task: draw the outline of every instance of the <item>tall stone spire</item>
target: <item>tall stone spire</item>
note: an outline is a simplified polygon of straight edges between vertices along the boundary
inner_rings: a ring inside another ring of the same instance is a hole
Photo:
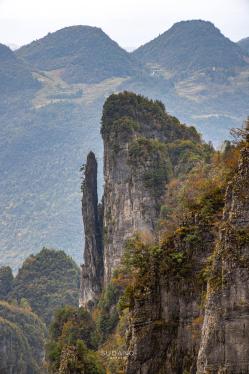
[[[102,207],[98,205],[97,182],[97,162],[94,153],[90,152],[88,155],[84,173],[84,178],[82,186],[83,193],[82,204],[82,212],[84,225],[85,235],[84,263],[82,266],[81,279],[80,306],[91,308],[97,300],[101,292],[103,276],[103,254],[102,231]]]

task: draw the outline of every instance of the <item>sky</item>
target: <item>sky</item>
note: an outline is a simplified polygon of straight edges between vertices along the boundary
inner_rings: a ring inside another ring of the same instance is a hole
[[[222,32],[233,41],[237,41],[245,37],[249,37],[249,0],[89,0],[6,0],[0,0],[0,43],[7,44],[13,43],[20,46],[45,36],[48,32],[52,32],[64,27],[74,25],[88,25],[101,27],[110,37],[126,48],[134,48],[152,39],[167,30],[177,21],[192,19],[200,19],[212,21]]]

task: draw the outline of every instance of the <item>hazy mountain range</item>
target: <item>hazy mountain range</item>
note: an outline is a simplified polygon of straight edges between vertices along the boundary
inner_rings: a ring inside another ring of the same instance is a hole
[[[183,121],[197,126],[207,140],[212,140],[217,146],[228,136],[230,127],[240,126],[249,113],[249,56],[248,39],[237,44],[224,37],[211,23],[202,21],[188,21],[178,23],[154,40],[129,53],[108,37],[101,29],[87,26],[75,26],[62,29],[13,52],[7,47],[0,44],[0,145],[1,177],[0,200],[1,214],[0,241],[1,255],[0,265],[7,264],[17,268],[29,254],[38,252],[43,245],[64,249],[80,262],[82,257],[83,233],[80,205],[80,166],[85,161],[87,152],[91,149],[99,156],[100,172],[102,167],[102,143],[99,132],[102,106],[106,98],[113,92],[129,90],[162,100],[168,111]]]

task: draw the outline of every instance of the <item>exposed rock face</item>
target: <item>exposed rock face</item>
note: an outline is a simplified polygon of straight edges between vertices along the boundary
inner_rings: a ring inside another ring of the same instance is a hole
[[[106,285],[110,280],[113,271],[119,264],[123,253],[125,241],[139,231],[150,233],[155,232],[156,225],[160,211],[160,207],[165,191],[165,186],[174,171],[166,144],[177,139],[192,138],[198,138],[197,132],[180,124],[178,120],[168,115],[162,103],[150,101],[140,96],[126,92],[118,95],[113,95],[105,102],[102,121],[102,134],[104,142],[104,176],[105,180],[104,203],[104,281]]]
[[[82,185],[83,189],[82,208],[83,219],[84,223],[85,235],[84,265],[82,265],[80,302],[80,306],[89,307],[95,303],[99,296],[102,288],[103,274],[103,256],[102,233],[102,207],[98,206],[97,183],[97,162],[94,153],[90,152],[87,158],[87,163],[86,163],[84,180]]]
[[[200,280],[200,273],[213,246],[214,240],[211,226],[209,227],[198,224],[182,227],[182,233],[176,234],[168,246],[176,253],[186,255],[186,262],[183,267],[184,272],[180,275],[175,272],[163,271],[160,263],[156,264],[152,276],[154,280],[148,292],[142,297],[137,298],[131,312],[131,323],[128,341],[130,355],[126,374],[160,374],[196,373],[196,362],[199,348],[204,311],[202,306],[203,296],[206,286],[205,282]],[[189,241],[193,234],[198,235],[198,240],[194,242]],[[165,246],[164,251],[169,250]]]
[[[208,285],[208,295],[200,349],[198,359],[198,366],[197,373],[202,374],[206,373],[211,374],[223,373],[230,374],[244,374],[249,373],[249,273],[248,269],[249,263],[249,148],[247,147],[241,151],[241,160],[238,173],[228,188],[226,199],[226,207],[224,215],[224,225],[220,232],[220,239],[215,250],[212,275]]]
[[[127,339],[129,353],[126,374],[249,374],[249,188],[249,147],[243,148],[237,175],[227,189],[223,219],[219,226],[224,205],[224,190],[221,196],[221,205],[216,200],[214,213],[203,215],[195,210],[188,217],[184,217],[182,225],[173,233],[157,238],[158,232],[157,227],[161,205],[165,200],[167,184],[172,177],[183,176],[191,169],[198,158],[198,148],[201,153],[208,152],[193,129],[182,125],[174,118],[168,115],[160,102],[153,102],[139,96],[126,92],[118,95],[112,95],[105,103],[102,121],[102,134],[104,142],[104,169],[105,185],[102,209],[98,210],[97,185],[97,165],[93,153],[88,156],[83,187],[83,212],[86,236],[85,261],[82,271],[81,304],[87,306],[96,301],[101,291],[111,280],[113,272],[119,265],[125,248],[126,240],[139,231],[153,237],[153,243],[160,242],[158,246],[149,249],[149,267],[138,266],[136,275],[142,268],[142,275],[137,283],[132,284],[129,302],[130,316]],[[185,152],[189,144],[191,150],[190,154]],[[207,204],[213,198],[207,195]],[[199,160],[204,161],[203,154]],[[103,228],[103,244],[101,234]]]

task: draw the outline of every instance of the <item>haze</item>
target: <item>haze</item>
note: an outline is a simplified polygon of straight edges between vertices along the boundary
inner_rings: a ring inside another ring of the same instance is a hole
[[[133,48],[145,43],[171,27],[173,23],[183,20],[192,19],[200,19],[212,21],[224,34],[234,41],[249,36],[249,0],[152,0],[93,0],[89,1],[75,0],[45,0],[41,1],[27,0],[0,0],[0,42],[6,44],[13,44],[24,45],[49,33],[66,26],[79,24],[96,26],[100,27],[112,38],[125,48]]]

